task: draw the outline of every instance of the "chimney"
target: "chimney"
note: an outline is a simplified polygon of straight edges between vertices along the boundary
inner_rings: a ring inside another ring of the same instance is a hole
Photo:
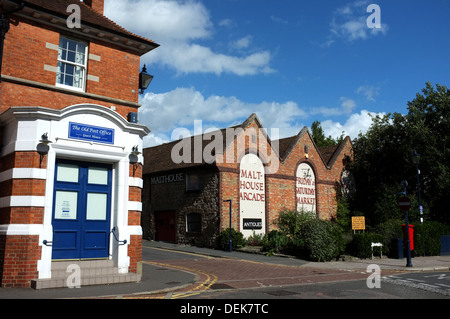
[[[104,13],[104,1],[106,0],[83,0],[83,2],[94,10],[103,15]]]

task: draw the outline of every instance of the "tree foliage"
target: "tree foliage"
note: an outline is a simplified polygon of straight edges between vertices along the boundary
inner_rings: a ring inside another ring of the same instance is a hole
[[[314,121],[311,126],[311,134],[313,139],[315,143],[318,147],[326,146],[330,146],[338,144],[343,141],[344,137],[343,133],[340,138],[335,139],[331,136],[325,137],[325,135],[321,126],[321,122],[317,121]]]
[[[391,218],[401,218],[402,213],[397,208],[398,193],[404,190],[400,186],[401,180],[406,180],[409,184],[406,190],[413,203],[411,210],[411,219],[417,221],[419,214],[418,189],[416,165],[412,162],[412,155],[415,149],[421,156],[419,165],[421,202],[424,207],[424,214],[426,218],[450,224],[450,91],[446,86],[436,85],[436,89],[428,82],[421,94],[417,94],[415,99],[408,103],[408,113],[404,115],[397,113],[374,117],[372,125],[364,135],[360,134],[353,142],[355,160],[353,164],[353,171],[356,179],[357,193],[353,202],[353,208],[364,212],[369,222],[374,225],[381,223]]]

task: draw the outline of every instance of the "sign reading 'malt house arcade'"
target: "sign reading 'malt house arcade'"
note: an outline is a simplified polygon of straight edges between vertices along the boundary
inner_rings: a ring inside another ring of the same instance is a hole
[[[240,197],[240,230],[246,238],[254,233],[265,233],[265,178],[264,167],[258,156],[254,154],[246,154],[243,158],[240,164],[239,193]]]

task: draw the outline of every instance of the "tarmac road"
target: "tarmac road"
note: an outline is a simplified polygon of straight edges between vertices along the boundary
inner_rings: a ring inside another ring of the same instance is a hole
[[[234,293],[236,297],[243,296],[252,297],[246,291],[258,292],[255,297],[262,298],[351,298],[348,291],[360,290],[359,298],[369,298],[377,290],[367,290],[366,280],[370,274],[366,271],[368,265],[376,263],[381,266],[381,276],[397,275],[405,272],[430,271],[449,271],[450,256],[422,257],[413,259],[413,269],[405,269],[405,260],[380,259],[357,261],[346,261],[322,263],[312,263],[301,259],[261,255],[235,251],[229,252],[149,241],[143,241],[143,278],[141,283],[94,286],[86,286],[79,288],[46,289],[37,291],[30,288],[19,289],[15,288],[0,288],[0,299],[36,299],[81,298],[131,299],[142,298],[198,298],[218,296],[229,297],[223,292]],[[359,282],[361,289],[357,286],[347,289],[347,294],[327,293],[323,291],[313,292],[313,287],[324,287],[327,283],[332,291],[338,282],[352,286],[352,282]],[[397,298],[416,298],[406,293],[406,288],[412,290],[409,286],[395,285],[399,287]],[[288,292],[273,293],[273,287],[281,287]],[[415,289],[421,294],[429,293],[423,289]],[[295,285],[295,291],[291,291]]]

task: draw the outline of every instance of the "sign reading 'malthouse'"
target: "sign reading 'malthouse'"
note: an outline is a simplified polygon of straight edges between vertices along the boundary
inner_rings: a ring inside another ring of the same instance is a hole
[[[301,163],[298,168],[296,174],[296,196],[297,210],[301,211],[316,212],[316,190],[315,175],[313,170],[309,164],[305,163]]]

